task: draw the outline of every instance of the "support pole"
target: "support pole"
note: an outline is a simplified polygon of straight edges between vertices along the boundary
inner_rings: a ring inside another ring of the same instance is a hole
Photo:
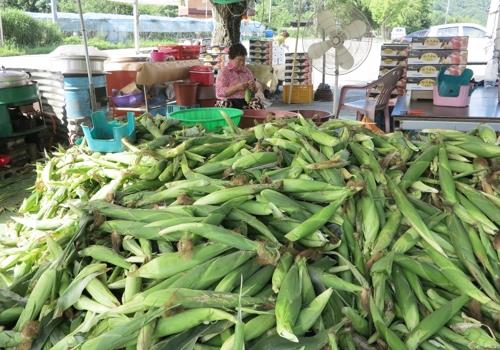
[[[51,0],[51,9],[52,21],[53,23],[57,23],[57,0]]]
[[[269,13],[268,24],[272,23],[271,22],[272,14],[272,0],[269,0]]]
[[[89,54],[88,47],[87,35],[84,21],[83,12],[81,4],[81,0],[77,0],[82,31],[82,36],[84,45],[86,65],[87,67],[87,72],[89,84],[89,91],[91,106],[91,112],[96,112],[96,101],[95,92],[92,75],[92,71]]]
[[[137,54],[139,54],[140,43],[139,34],[139,7],[138,0],[135,0],[133,4],[133,8],[134,26],[134,45],[136,53]]]
[[[296,68],[296,64],[298,45],[299,40],[301,23],[302,15],[302,2],[303,1],[299,0],[299,10],[298,21],[296,38],[294,52],[292,67],[291,81],[288,99],[288,104],[291,104],[292,94],[294,85],[294,81]]]
[[[447,0],[447,4],[445,16],[445,24],[447,24],[448,17],[449,13],[450,5],[450,0]]]
[[[4,46],[4,42],[3,25],[2,18],[1,16],[3,11],[2,10],[0,6],[0,45],[3,46]]]

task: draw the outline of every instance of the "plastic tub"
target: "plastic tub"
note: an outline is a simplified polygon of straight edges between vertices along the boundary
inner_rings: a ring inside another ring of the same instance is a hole
[[[159,50],[155,50],[151,51],[150,55],[152,62],[164,62],[167,57],[168,56],[166,52],[158,51]]]
[[[184,45],[182,46],[181,47],[181,54],[182,58],[180,58],[186,60],[193,59],[198,59],[200,54],[201,49],[201,45]]]
[[[332,114],[329,112],[318,110],[295,110],[291,111],[299,114],[308,119],[312,119],[315,123],[319,125],[325,122],[331,118]]]
[[[243,112],[242,110],[231,108],[194,108],[178,111],[170,114],[170,118],[177,119],[181,121],[183,125],[190,126],[200,124],[208,131],[217,131],[228,124],[220,112],[222,111],[226,112],[236,125],[239,125]]]
[[[465,107],[469,106],[471,97],[469,93],[470,93],[471,85],[462,85],[459,91],[459,95],[455,97],[448,97],[439,95],[438,88],[434,85],[433,92],[433,105],[439,106],[452,107]]]
[[[144,104],[144,93],[142,92],[138,92],[136,93],[118,96],[112,96],[111,98],[114,105],[118,107],[136,107],[140,105]]]
[[[214,85],[215,79],[212,67],[204,66],[193,66],[189,71],[190,80],[194,82],[198,82],[201,86],[210,86]]]
[[[269,120],[283,118],[290,118],[297,117],[299,114],[292,112],[288,111],[276,110],[268,110],[264,109],[258,110],[247,109],[249,110],[244,110],[243,117],[240,124],[240,128],[250,128],[258,124],[263,123]]]
[[[198,83],[189,81],[183,81],[179,82],[174,82],[174,89],[176,100],[176,105],[187,106],[192,106],[196,104],[197,94]]]
[[[217,101],[216,97],[211,99],[198,99],[198,104],[202,107],[214,107],[216,105]]]
[[[165,53],[167,55],[174,57],[175,60],[181,60],[182,48],[180,45],[164,45],[162,46],[158,46],[158,51],[161,52]]]

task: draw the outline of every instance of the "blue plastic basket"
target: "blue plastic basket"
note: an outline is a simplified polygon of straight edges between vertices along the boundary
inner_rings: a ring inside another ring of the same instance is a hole
[[[124,148],[122,141],[123,138],[127,138],[131,142],[135,142],[135,120],[133,112],[127,112],[127,123],[121,123],[115,120],[109,121],[107,120],[106,115],[102,110],[91,114],[91,116],[93,127],[89,129],[89,126],[82,124],[82,128],[88,145],[91,150],[96,152],[111,153],[122,152]]]

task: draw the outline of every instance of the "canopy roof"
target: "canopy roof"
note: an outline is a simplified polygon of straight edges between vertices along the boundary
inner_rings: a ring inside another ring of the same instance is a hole
[[[138,4],[141,5],[151,5],[166,6],[170,5],[171,6],[178,6],[180,2],[180,0],[137,0]],[[135,0],[111,0],[109,1],[124,3],[133,4],[137,1]]]

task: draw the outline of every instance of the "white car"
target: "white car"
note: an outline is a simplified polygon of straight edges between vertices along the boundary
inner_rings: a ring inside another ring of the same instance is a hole
[[[476,63],[477,62],[486,62],[489,58],[488,54],[492,55],[492,43],[491,39],[488,35],[485,27],[471,23],[456,23],[452,24],[438,25],[430,28],[427,34],[428,37],[469,36],[468,53],[468,62]]]
[[[468,63],[484,63],[481,65],[474,64],[467,67],[474,71],[474,77],[478,80],[483,78],[487,61],[492,57],[493,51],[493,42],[491,37],[489,37],[485,27],[471,23],[451,23],[453,24],[448,24],[432,26],[426,31],[418,31],[419,35],[416,36],[417,32],[409,34],[406,38],[414,36],[435,37],[464,36],[468,36]]]
[[[404,37],[405,35],[406,37],[406,29],[403,27],[394,27],[391,32],[391,41],[398,41]]]

